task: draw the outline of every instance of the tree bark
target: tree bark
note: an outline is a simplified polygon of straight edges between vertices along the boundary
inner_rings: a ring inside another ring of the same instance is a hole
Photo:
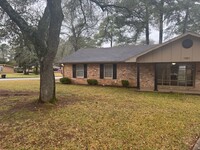
[[[186,12],[184,20],[183,30],[183,34],[187,32],[188,21],[189,15],[189,5],[186,10]]]
[[[27,74],[26,69],[27,69],[25,65],[23,68],[24,72],[23,70],[23,73],[25,76]]]
[[[51,59],[50,61],[48,57],[45,57],[43,61],[40,62],[40,93],[39,102],[41,103],[50,102],[54,103],[56,101],[55,84],[55,78],[53,68],[53,62]]]
[[[113,35],[111,33],[110,42],[110,47],[113,47]]]
[[[39,73],[38,68],[39,70],[38,62],[35,67],[35,74],[38,75]]]
[[[160,16],[159,31],[159,44],[162,44],[163,42],[163,13],[161,13]]]
[[[164,0],[162,0],[160,6],[159,10],[160,8],[160,12],[159,16],[160,14],[159,23],[159,44],[162,44],[163,42],[163,29],[164,15],[163,10],[164,12]]]
[[[149,45],[150,44],[150,40],[149,35],[150,34],[149,29],[149,11],[147,3],[145,7],[147,8],[145,8],[146,10],[146,17],[145,15],[146,19],[146,24],[145,28],[146,32],[145,30],[146,36],[146,44]]]
[[[55,78],[53,68],[53,61],[55,58],[57,51],[60,39],[59,37],[62,23],[63,17],[63,15],[61,5],[61,0],[47,0],[49,8],[50,16],[50,22],[48,34],[47,45],[47,53],[42,56],[40,60],[41,69],[40,76],[41,77],[40,82],[40,93],[39,102],[54,102],[56,101],[55,86]]]

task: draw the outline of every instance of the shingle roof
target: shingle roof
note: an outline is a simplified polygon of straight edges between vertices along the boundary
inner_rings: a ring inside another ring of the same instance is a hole
[[[62,63],[94,63],[111,62],[124,62],[131,57],[137,56],[138,55],[156,46],[157,45],[142,45],[134,46],[136,45],[132,45],[128,46],[124,46],[109,48],[95,48],[81,49],[74,53],[64,58],[61,62]]]

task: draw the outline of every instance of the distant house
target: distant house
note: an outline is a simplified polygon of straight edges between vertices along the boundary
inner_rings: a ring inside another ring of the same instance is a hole
[[[136,87],[141,90],[159,91],[166,90],[173,91],[177,90],[190,91],[200,91],[200,35],[195,34],[191,33],[188,33],[177,37],[162,44],[158,45],[150,45],[146,46],[142,45],[138,46],[128,46],[122,47],[87,49],[81,49],[67,57],[62,60],[62,62],[64,65],[64,76],[72,79],[73,83],[78,84],[87,84],[87,79],[94,79],[98,80],[99,84],[104,85],[121,86],[121,80],[128,80],[131,87]]]
[[[5,64],[0,64],[0,73],[14,73],[14,69],[13,66],[12,66]]]

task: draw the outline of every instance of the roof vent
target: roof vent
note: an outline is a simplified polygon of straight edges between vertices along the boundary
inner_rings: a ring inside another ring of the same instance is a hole
[[[190,39],[185,39],[184,41],[183,39],[182,46],[187,49],[192,47],[193,45],[193,41]]]

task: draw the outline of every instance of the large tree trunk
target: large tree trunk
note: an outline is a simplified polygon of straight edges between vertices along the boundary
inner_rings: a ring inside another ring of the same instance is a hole
[[[43,17],[40,21],[37,34],[36,33],[36,38],[35,49],[39,50],[40,54],[39,56],[40,64],[40,93],[39,102],[42,103],[50,102],[53,103],[56,101],[55,86],[55,78],[53,68],[53,62],[55,58],[57,51],[60,39],[59,37],[60,33],[61,26],[63,18],[63,16],[61,6],[61,0],[47,0],[48,2],[47,7],[44,13]],[[46,29],[46,25],[48,25],[48,30]],[[50,19],[49,21],[47,17],[51,18]]]
[[[44,60],[40,62],[40,93],[39,102],[41,103],[50,102],[54,103],[56,101],[55,86],[55,78],[53,68],[53,64],[52,60],[49,60],[49,58],[45,58]]]
[[[40,90],[40,95],[39,102],[55,102],[56,98],[55,91],[55,78],[53,70],[53,62],[55,58],[57,51],[60,39],[60,36],[59,38],[62,23],[63,17],[61,6],[61,0],[48,0],[49,9],[50,13],[50,22],[49,27],[48,38],[46,42],[47,44],[47,53],[43,55],[40,60],[41,70],[40,74],[41,78]]]

